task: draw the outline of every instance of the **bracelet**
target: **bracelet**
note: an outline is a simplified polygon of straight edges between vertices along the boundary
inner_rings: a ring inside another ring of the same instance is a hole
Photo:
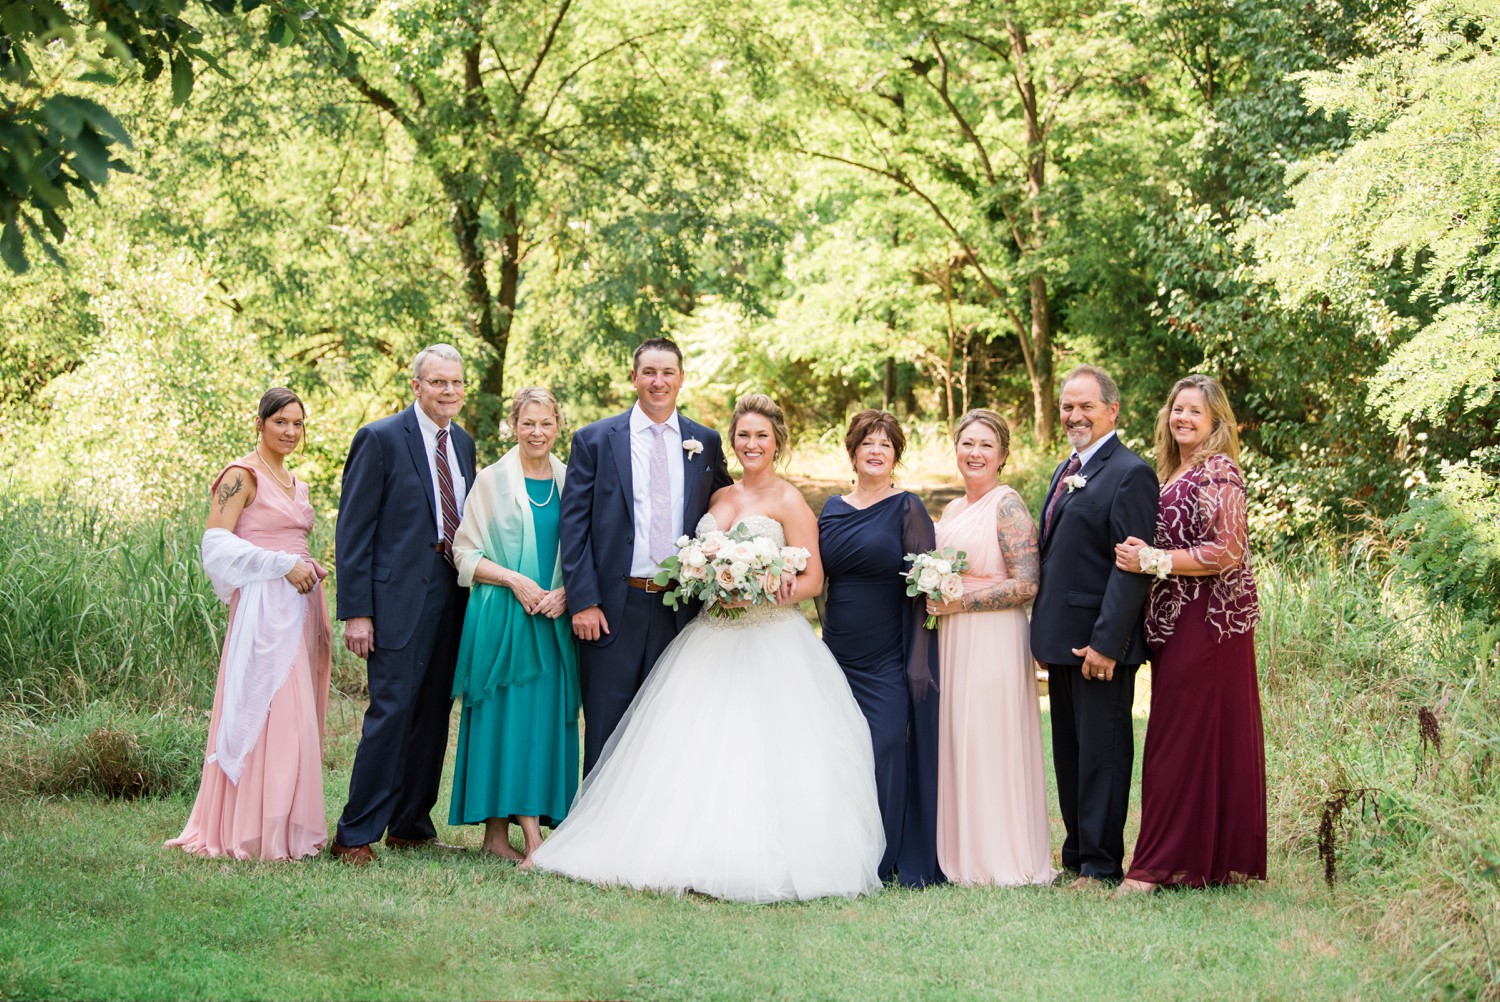
[[[1158,580],[1165,580],[1167,576],[1171,574],[1173,562],[1170,551],[1147,546],[1141,548],[1138,555],[1139,565],[1141,574],[1154,575]]]

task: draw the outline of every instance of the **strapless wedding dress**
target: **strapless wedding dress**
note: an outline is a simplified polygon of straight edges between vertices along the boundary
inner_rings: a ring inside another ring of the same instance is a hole
[[[726,899],[758,903],[866,893],[878,887],[877,867],[885,846],[868,727],[839,666],[796,607],[754,606],[732,621],[702,612],[663,653],[580,789],[567,818],[533,857],[537,868],[596,883],[673,892],[693,891]],[[747,516],[739,523],[784,545],[782,524],[766,516]],[[706,514],[697,531],[715,527]]]

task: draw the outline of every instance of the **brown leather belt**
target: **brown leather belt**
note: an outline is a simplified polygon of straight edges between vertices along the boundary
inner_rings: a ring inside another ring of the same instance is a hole
[[[671,584],[663,585],[656,584],[653,578],[632,577],[628,577],[627,581],[630,587],[641,589],[649,593],[660,593],[669,590],[672,586]]]

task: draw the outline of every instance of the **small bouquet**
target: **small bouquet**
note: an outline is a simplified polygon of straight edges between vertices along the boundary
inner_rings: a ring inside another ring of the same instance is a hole
[[[784,571],[799,573],[806,568],[811,553],[805,548],[778,545],[768,537],[756,535],[743,525],[727,531],[710,530],[696,537],[681,536],[676,542],[678,553],[662,562],[662,570],[653,578],[657,585],[666,585],[675,581],[675,586],[664,594],[664,602],[675,611],[685,599],[699,598],[706,601],[715,615],[736,619],[744,610],[738,607],[726,608],[722,603],[742,601],[758,606],[775,599]]]
[[[907,589],[908,596],[922,595],[940,602],[956,601],[963,596],[964,590],[962,575],[969,567],[966,552],[948,548],[917,554],[906,554],[904,558],[913,564],[903,575],[908,584]],[[935,629],[938,617],[929,614],[923,625],[928,629]]]

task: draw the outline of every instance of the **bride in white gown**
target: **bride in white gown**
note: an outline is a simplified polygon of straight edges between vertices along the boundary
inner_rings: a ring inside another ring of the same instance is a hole
[[[868,727],[838,665],[800,613],[796,602],[817,595],[823,584],[815,518],[798,491],[775,474],[772,462],[788,436],[780,408],[762,394],[740,399],[730,426],[731,443],[745,471],[741,483],[719,490],[697,530],[741,524],[782,544],[806,547],[812,554],[804,573],[784,580],[779,604],[749,607],[735,620],[701,613],[663,653],[579,791],[567,818],[533,856],[534,867],[591,882],[675,892],[693,891],[725,899],[758,903],[866,893],[879,887],[877,867],[885,846]]]

